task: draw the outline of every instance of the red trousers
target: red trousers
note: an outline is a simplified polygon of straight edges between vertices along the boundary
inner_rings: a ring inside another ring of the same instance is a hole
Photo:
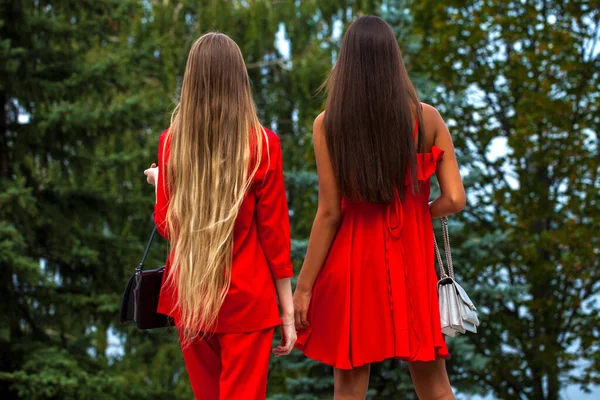
[[[244,333],[218,333],[210,334],[203,338],[197,338],[187,346],[181,346],[187,370],[195,398],[199,400],[265,400],[266,394],[269,362],[274,331],[274,327],[259,331]]]

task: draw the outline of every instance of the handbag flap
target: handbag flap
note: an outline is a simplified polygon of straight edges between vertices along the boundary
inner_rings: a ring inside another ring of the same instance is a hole
[[[470,308],[466,303],[461,300],[461,313],[463,321],[464,322],[470,323],[475,325],[479,325],[479,321],[477,316],[477,312]]]
[[[472,324],[475,326],[479,326],[479,320],[477,314],[477,310],[471,301],[466,292],[459,284],[455,282],[454,286],[458,295],[460,296],[462,304],[463,309],[462,314],[464,322]]]
[[[467,304],[473,311],[476,311],[476,308],[472,302],[464,289],[455,281],[454,280],[454,285],[456,288],[457,292],[461,298],[463,302]]]
[[[444,285],[455,284],[455,281],[451,278],[448,276],[445,277],[439,280],[437,284],[439,290],[439,287]]]
[[[150,329],[167,327],[175,325],[173,319],[166,315],[157,312],[161,289],[164,271],[164,266],[151,270],[140,271],[137,275],[138,280],[135,293],[135,321],[139,329]]]

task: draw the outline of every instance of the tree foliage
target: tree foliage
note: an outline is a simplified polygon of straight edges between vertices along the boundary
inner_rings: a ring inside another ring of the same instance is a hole
[[[0,288],[4,294],[0,299],[0,394],[5,398],[42,399],[174,399],[189,399],[192,395],[174,331],[143,332],[118,323],[117,314],[121,293],[141,254],[151,228],[153,193],[140,172],[156,159],[157,136],[168,125],[190,44],[202,33],[213,29],[229,34],[240,46],[247,62],[262,122],[282,137],[286,183],[291,214],[294,263],[300,268],[317,203],[317,185],[311,135],[312,122],[322,109],[324,97],[318,90],[336,57],[343,29],[359,14],[379,14],[394,26],[410,73],[423,99],[436,105],[451,125],[472,204],[452,230],[463,280],[475,288],[484,319],[481,334],[450,341],[452,381],[461,392],[493,393],[502,398],[555,399],[563,385],[574,382],[585,386],[598,381],[597,322],[598,238],[593,229],[598,220],[598,49],[598,10],[593,1],[485,1],[449,2],[394,0],[317,1],[117,0],[0,0],[0,98],[2,105],[0,123]],[[269,399],[331,399],[332,369],[296,353],[271,361]],[[369,399],[415,398],[405,364],[390,360],[373,366]],[[147,264],[157,266],[164,261],[166,243],[157,240]]]
[[[3,309],[0,342],[2,348],[0,390],[5,398],[130,398],[165,397],[176,387],[167,376],[154,385],[145,385],[146,376],[144,369],[125,371],[110,356],[110,341],[125,331],[115,322],[123,284],[139,260],[145,235],[150,231],[151,200],[139,172],[156,143],[154,132],[164,121],[162,113],[168,98],[152,67],[155,55],[144,46],[136,47],[137,35],[143,34],[143,2],[115,1],[22,1],[2,2],[1,43],[3,80],[0,89],[2,108],[0,136],[0,234],[2,250],[0,257],[0,283],[4,294],[0,301]],[[146,348],[147,361],[158,362],[162,354]],[[137,334],[126,344],[142,352],[144,343],[135,344]],[[163,258],[157,253],[153,263]]]
[[[437,84],[436,102],[451,119],[456,144],[468,173],[469,206],[463,216],[460,262],[463,279],[477,287],[484,315],[481,334],[467,337],[478,362],[461,362],[455,367],[457,385],[468,387],[482,386],[501,398],[522,399],[557,399],[565,385],[577,384],[584,388],[599,382],[598,291],[600,287],[599,240],[597,229],[600,218],[598,132],[600,128],[599,99],[600,91],[600,4],[596,1],[490,1],[441,2],[423,1],[414,6],[415,31],[421,35],[422,53],[427,55],[416,60],[419,70]]]

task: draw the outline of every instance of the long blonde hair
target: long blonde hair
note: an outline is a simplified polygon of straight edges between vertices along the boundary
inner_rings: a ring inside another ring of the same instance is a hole
[[[220,309],[230,286],[233,251],[233,232],[237,215],[260,161],[265,133],[258,119],[252,95],[250,82],[242,54],[236,43],[226,35],[218,33],[207,33],[194,42],[190,51],[182,84],[180,101],[172,114],[171,125],[165,142],[170,144],[170,157],[167,169],[169,187],[171,196],[167,214],[167,221],[171,245],[172,268],[166,282],[176,288],[176,307],[180,312],[179,325],[184,328],[184,337],[189,340],[215,326]]]

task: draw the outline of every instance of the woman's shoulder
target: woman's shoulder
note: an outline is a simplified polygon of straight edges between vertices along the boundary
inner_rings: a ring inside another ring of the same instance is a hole
[[[281,139],[275,132],[270,129],[263,127],[263,132],[260,136],[262,144],[260,152],[261,156],[256,177],[260,179],[268,170],[272,170],[276,166],[272,159],[278,159],[281,154]],[[252,160],[255,160],[256,154],[253,150]]]
[[[427,120],[432,121],[434,121],[442,118],[438,110],[433,106],[429,104],[421,102],[422,112],[423,117]]]
[[[433,106],[425,103],[421,103],[422,105],[422,114],[425,127],[429,126],[437,129],[440,125],[445,123],[441,115],[437,109]]]
[[[264,134],[260,135],[262,139],[262,149],[261,153],[263,158],[267,157],[268,158],[274,154],[278,154],[281,150],[281,140],[279,136],[275,132],[270,129],[263,127]]]
[[[263,137],[264,141],[268,143],[269,147],[270,148],[275,147],[279,147],[280,145],[280,139],[278,135],[273,131],[267,128],[262,127],[264,128],[265,134]]]
[[[326,111],[324,110],[315,118],[314,125],[322,125],[324,120],[325,114]]]
[[[437,133],[440,129],[445,123],[438,110],[433,106],[425,103],[421,103],[422,107],[423,128],[423,133],[425,137],[425,141],[428,148],[434,144]]]
[[[313,125],[313,129],[322,129],[324,121],[325,115],[326,110],[323,110],[315,119]]]
[[[324,136],[324,125],[325,111],[324,109],[315,119],[313,125],[313,137],[320,137]]]

